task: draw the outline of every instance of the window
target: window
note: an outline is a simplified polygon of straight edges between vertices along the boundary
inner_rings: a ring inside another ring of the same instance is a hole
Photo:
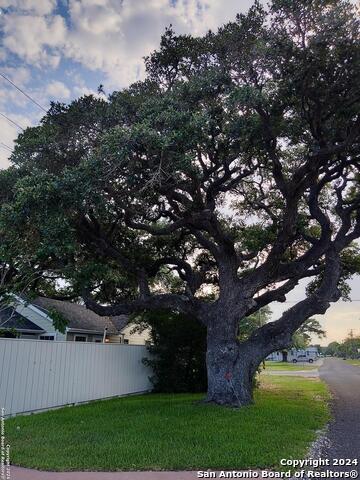
[[[42,340],[54,341],[55,339],[54,335],[40,335],[39,339]]]
[[[75,335],[74,337],[74,341],[77,342],[87,342],[87,336],[83,335]]]
[[[102,343],[102,339],[95,339],[94,342],[97,343]]]
[[[129,340],[128,339],[124,339],[123,342],[125,344],[129,344]]]

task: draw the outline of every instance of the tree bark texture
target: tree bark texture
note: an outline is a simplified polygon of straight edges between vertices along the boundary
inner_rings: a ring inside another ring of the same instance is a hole
[[[216,323],[210,322],[207,331],[207,353],[206,357],[207,363],[208,387],[206,401],[209,402],[232,407],[239,407],[251,404],[253,401],[254,377],[258,367],[264,355],[259,345],[257,349],[255,344],[240,343],[237,339],[237,324],[232,319],[228,328],[220,328]],[[225,325],[219,322],[222,327]]]

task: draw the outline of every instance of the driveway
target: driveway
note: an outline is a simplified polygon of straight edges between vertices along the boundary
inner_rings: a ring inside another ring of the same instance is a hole
[[[322,452],[322,457],[331,459],[336,458],[348,458],[360,460],[360,367],[346,364],[342,359],[326,358],[323,365],[319,370],[320,377],[328,384],[333,395],[333,406],[332,404],[334,418],[329,427],[329,444],[325,452]],[[354,470],[353,466],[343,467],[333,467],[333,470],[344,471]],[[359,466],[354,468],[359,471]]]

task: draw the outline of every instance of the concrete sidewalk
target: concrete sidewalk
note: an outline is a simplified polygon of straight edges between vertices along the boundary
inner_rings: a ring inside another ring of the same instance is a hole
[[[11,466],[10,471],[10,480],[194,480],[198,478],[197,471],[179,472],[161,472],[157,471],[151,472],[79,472],[47,472]]]
[[[156,471],[118,472],[48,472],[35,470],[12,466],[11,468],[9,480],[95,480],[194,480],[202,477],[198,475],[198,471]],[[209,470],[203,469],[202,472],[208,471],[216,473],[216,478],[219,478],[220,471]],[[258,475],[255,480],[262,480],[262,476],[261,471],[257,471]],[[237,472],[246,472],[246,470],[235,470]],[[233,471],[233,470],[227,469],[223,471]],[[247,480],[252,480],[251,478],[247,478]]]

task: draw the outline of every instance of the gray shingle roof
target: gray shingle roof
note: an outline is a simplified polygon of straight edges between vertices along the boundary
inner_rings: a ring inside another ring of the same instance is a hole
[[[85,306],[69,302],[50,299],[43,297],[38,297],[36,300],[32,301],[32,304],[46,311],[54,309],[61,314],[68,322],[68,328],[73,329],[86,330],[90,331],[103,332],[106,326],[108,334],[115,334],[119,333],[116,323],[109,317],[102,317],[85,307]]]
[[[124,328],[124,327],[128,325],[129,321],[129,317],[126,315],[118,315],[120,316],[115,316],[111,317],[111,320],[113,324],[114,324],[118,331],[122,331]]]

